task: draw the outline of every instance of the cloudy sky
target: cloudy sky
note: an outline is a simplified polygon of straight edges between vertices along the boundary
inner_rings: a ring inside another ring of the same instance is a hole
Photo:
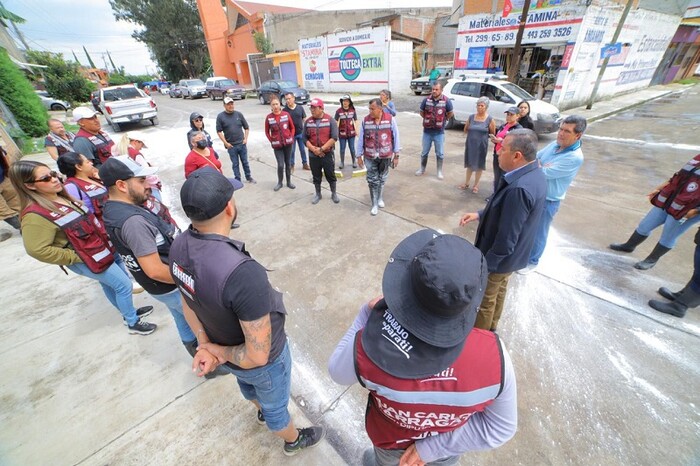
[[[65,58],[73,60],[72,50],[84,66],[88,63],[82,48],[85,46],[97,67],[105,67],[105,59],[108,63],[107,50],[118,67],[124,66],[127,72],[133,74],[153,73],[156,68],[145,45],[130,38],[135,26],[129,23],[116,21],[107,0],[3,0],[4,7],[27,20],[25,24],[18,25],[30,47],[38,50],[64,53]],[[354,0],[350,3],[346,0],[308,0],[304,3],[308,8],[321,10],[344,9],[418,7],[426,5],[426,0]],[[275,4],[289,6],[299,6],[301,0],[262,0],[257,3]],[[429,5],[435,7],[452,5],[452,0],[432,0]]]

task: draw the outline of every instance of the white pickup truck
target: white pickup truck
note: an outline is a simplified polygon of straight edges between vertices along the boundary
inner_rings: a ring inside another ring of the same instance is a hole
[[[149,120],[153,126],[158,125],[157,107],[152,98],[148,96],[134,85],[126,85],[106,87],[100,90],[100,107],[104,116],[113,128],[115,132],[119,132],[121,129],[120,125],[124,123],[135,123],[145,120]]]

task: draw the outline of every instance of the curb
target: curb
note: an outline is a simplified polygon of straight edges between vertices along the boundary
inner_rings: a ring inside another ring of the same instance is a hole
[[[592,123],[617,114],[653,101],[678,91],[674,90],[670,90],[665,92],[651,98],[626,105],[588,118],[588,123]]]

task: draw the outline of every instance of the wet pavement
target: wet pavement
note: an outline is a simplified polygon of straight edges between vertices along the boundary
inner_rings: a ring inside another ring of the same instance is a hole
[[[458,129],[446,132],[446,180],[436,180],[432,154],[425,177],[414,177],[420,150],[420,117],[404,110],[397,116],[403,143],[401,165],[390,173],[385,199],[387,207],[371,218],[366,180],[352,177],[348,167],[339,183],[340,205],[332,203],[324,180],[324,200],[314,207],[310,203],[313,191],[309,172],[296,171],[297,190],[272,191],[276,178],[273,154],[260,130],[268,107],[247,100],[236,104],[252,125],[249,147],[254,177],[259,181],[236,194],[242,228],[232,232],[270,272],[270,282],[284,293],[289,316],[287,323],[294,363],[290,409],[300,425],[318,421],[329,429],[326,442],[290,460],[282,455],[280,441],[254,423],[254,410],[242,399],[231,376],[207,381],[194,377],[167,310],[143,293],[134,297],[137,305],[153,304],[157,309],[149,319],[160,325],[157,333],[146,337],[128,335],[95,283],[27,258],[17,235],[0,246],[3,316],[0,394],[0,464],[252,464],[357,465],[368,442],[362,422],[367,395],[357,384],[349,389],[333,384],[326,372],[327,358],[363,302],[380,293],[384,263],[395,244],[412,232],[425,226],[473,239],[477,227],[457,228],[460,214],[482,208],[493,176],[486,170],[480,194],[466,193],[455,188],[463,179],[463,135]],[[679,289],[692,274],[693,229],[650,271],[638,271],[631,266],[649,253],[660,231],[630,255],[607,250],[608,243],[625,240],[650,206],[645,195],[700,151],[700,125],[695,109],[700,107],[700,86],[680,89],[657,100],[592,123],[582,144],[586,160],[555,220],[541,265],[534,274],[512,277],[499,333],[511,353],[518,381],[520,429],[512,441],[497,450],[464,454],[460,465],[533,464],[694,464],[700,447],[700,415],[695,387],[700,379],[700,318],[694,309],[683,320],[661,314],[645,305],[660,285]],[[176,196],[183,179],[184,143],[189,112],[200,110],[211,133],[222,102],[176,100],[158,97],[161,126],[140,128],[149,136],[149,161],[161,168],[166,198],[181,226],[186,224]],[[227,173],[231,164],[216,143]],[[625,107],[623,100],[604,105]],[[541,146],[554,139],[543,136]]]

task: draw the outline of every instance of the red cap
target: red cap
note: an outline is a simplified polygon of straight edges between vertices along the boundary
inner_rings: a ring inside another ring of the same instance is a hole
[[[310,101],[310,107],[318,107],[322,109],[324,109],[324,103],[322,99],[318,98],[315,98]]]

